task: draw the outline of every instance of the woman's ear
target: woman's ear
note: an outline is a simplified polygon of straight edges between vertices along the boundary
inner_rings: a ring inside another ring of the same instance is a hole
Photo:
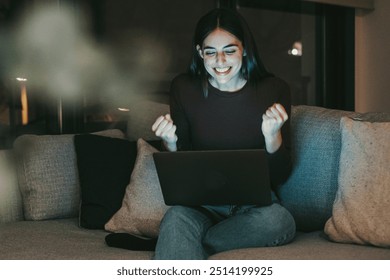
[[[196,48],[200,57],[203,59],[203,52],[200,46],[198,45],[197,44]]]

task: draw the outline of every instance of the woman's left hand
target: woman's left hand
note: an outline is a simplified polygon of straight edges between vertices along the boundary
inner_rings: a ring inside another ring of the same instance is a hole
[[[271,153],[276,151],[280,146],[282,142],[281,131],[282,126],[288,119],[288,115],[285,109],[281,104],[276,103],[269,107],[262,117],[263,120],[261,128],[265,138],[266,146],[267,151]]]

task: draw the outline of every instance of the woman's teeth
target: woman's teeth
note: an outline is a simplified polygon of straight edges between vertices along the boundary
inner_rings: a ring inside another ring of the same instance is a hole
[[[228,71],[230,68],[231,67],[225,67],[221,68],[215,68],[216,72],[220,73],[224,73]]]

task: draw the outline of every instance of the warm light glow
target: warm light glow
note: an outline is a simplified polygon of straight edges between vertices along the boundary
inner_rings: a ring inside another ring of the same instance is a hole
[[[26,85],[23,83],[21,86],[21,108],[22,108],[21,112],[22,120],[22,124],[24,125],[28,124],[28,105],[27,92]]]
[[[20,82],[21,92],[20,98],[21,104],[21,116],[23,126],[28,124],[28,104],[27,91],[26,86],[27,78],[19,77],[17,77],[16,80]]]
[[[128,112],[131,111],[127,108],[118,108],[119,111],[124,112]]]

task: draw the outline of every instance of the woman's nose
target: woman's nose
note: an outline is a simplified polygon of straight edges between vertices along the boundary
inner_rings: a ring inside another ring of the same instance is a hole
[[[218,53],[216,57],[217,62],[218,64],[222,64],[226,62],[225,54],[222,52],[220,53]]]

